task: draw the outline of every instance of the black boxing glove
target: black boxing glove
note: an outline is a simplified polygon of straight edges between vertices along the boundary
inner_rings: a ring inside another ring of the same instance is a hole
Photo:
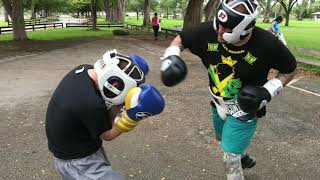
[[[174,46],[170,46],[166,51],[163,57],[163,61],[161,65],[161,77],[163,84],[170,87],[176,85],[185,79],[185,78],[187,74],[187,67],[184,61],[179,57],[180,53],[180,48]]]
[[[281,93],[283,89],[283,87],[282,82],[278,79],[275,78],[270,80],[262,87],[260,86],[248,85],[244,87],[239,91],[238,98],[238,102],[241,109],[245,112],[253,114],[263,107],[269,102],[271,101],[271,98]]]

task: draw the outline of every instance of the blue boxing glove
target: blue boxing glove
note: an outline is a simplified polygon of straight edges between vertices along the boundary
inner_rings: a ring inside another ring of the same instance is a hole
[[[153,86],[148,84],[142,84],[140,87],[136,87],[131,89],[128,93],[125,100],[125,107],[126,111],[123,113],[121,118],[115,124],[118,130],[122,132],[126,132],[130,131],[136,126],[139,121],[148,117],[153,116],[159,114],[163,111],[165,105],[164,100],[162,96],[158,90]]]

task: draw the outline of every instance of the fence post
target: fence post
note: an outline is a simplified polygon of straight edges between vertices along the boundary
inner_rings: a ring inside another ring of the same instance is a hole
[[[54,27],[55,30],[55,23],[53,23]]]
[[[46,29],[46,24],[44,24],[44,29]]]
[[[0,29],[0,35],[2,31],[1,30],[1,26]]]
[[[32,25],[32,28],[34,32],[35,30],[34,25]]]

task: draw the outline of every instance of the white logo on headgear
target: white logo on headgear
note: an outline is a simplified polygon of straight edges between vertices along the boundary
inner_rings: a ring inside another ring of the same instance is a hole
[[[221,9],[218,11],[218,19],[222,22],[226,22],[228,19],[228,17],[225,11]]]

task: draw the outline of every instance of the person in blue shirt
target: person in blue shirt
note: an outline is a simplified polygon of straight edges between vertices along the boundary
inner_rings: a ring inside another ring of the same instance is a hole
[[[279,24],[283,21],[283,17],[281,16],[276,17],[272,22],[272,25],[270,29],[273,33],[280,33],[280,28]]]
[[[275,35],[284,45],[287,45],[286,41],[282,32],[280,32],[280,28],[279,24],[283,21],[283,17],[281,16],[279,16],[275,18],[272,22],[272,24],[268,31]]]

